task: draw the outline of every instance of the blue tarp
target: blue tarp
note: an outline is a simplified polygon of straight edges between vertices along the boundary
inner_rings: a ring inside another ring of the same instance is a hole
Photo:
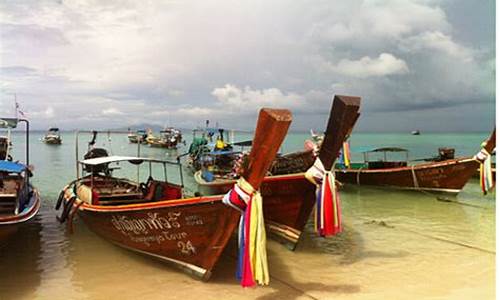
[[[2,160],[0,160],[0,171],[2,172],[19,173],[23,172],[26,168],[26,166],[22,164],[14,162]]]
[[[216,150],[212,151],[205,154],[212,155],[226,155],[242,153],[239,151],[223,150]]]

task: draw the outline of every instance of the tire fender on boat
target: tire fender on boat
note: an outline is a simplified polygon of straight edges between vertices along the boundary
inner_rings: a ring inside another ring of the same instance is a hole
[[[66,220],[76,199],[76,197],[74,194],[70,199],[64,202],[63,207],[63,212],[62,210],[61,216],[58,216],[56,217],[57,219],[60,223],[64,223]]]

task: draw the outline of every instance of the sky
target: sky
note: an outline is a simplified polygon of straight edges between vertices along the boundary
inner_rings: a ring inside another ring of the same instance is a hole
[[[491,131],[495,123],[495,1],[441,0],[305,1],[301,0],[203,1],[43,1],[0,1],[0,115],[13,115],[15,97],[26,116],[37,130],[57,126],[63,129],[93,129],[116,128],[145,123],[190,128],[203,125],[207,119],[227,128],[250,130],[254,128],[258,110],[262,107],[288,108],[293,112],[293,130],[324,129],[334,94],[362,97],[361,115],[355,131],[368,132],[401,132],[415,130],[441,132]]]

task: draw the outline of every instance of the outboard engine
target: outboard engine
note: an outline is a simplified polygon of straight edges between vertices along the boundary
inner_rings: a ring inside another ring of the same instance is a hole
[[[453,148],[449,148],[443,147],[438,149],[439,154],[438,159],[440,161],[442,161],[450,159],[454,159],[455,149]]]
[[[109,156],[107,151],[105,149],[101,148],[92,148],[84,155],[84,159],[89,159]],[[104,164],[95,166],[85,165],[83,169],[87,172],[96,174],[101,172],[107,175],[109,175],[109,171],[108,164]]]
[[[5,137],[0,137],[0,160],[7,160],[7,155],[8,151],[9,143],[8,139]]]

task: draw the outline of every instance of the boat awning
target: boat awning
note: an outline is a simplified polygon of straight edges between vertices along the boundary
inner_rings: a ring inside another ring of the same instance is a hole
[[[224,155],[237,154],[241,153],[240,151],[224,150],[219,150],[215,151],[208,152],[205,154],[211,155],[215,155],[213,156],[220,155]]]
[[[26,170],[26,165],[14,162],[2,160],[0,160],[0,172],[19,173],[24,172],[22,171]]]
[[[371,152],[408,152],[408,150],[403,148],[395,147],[383,147],[381,148],[377,148],[370,151]]]
[[[19,121],[17,118],[0,118],[0,128],[16,128]]]
[[[248,141],[243,141],[232,143],[232,145],[236,146],[240,146],[245,147],[245,146],[249,147],[252,146],[252,142],[254,141],[250,140],[246,140]]]
[[[379,152],[408,152],[408,150],[403,148],[397,147],[368,147],[362,146],[360,147],[352,147],[351,150],[352,153],[360,153]]]
[[[107,164],[115,162],[127,161],[133,164],[140,164],[146,161],[148,162],[165,163],[174,164],[178,164],[175,162],[151,158],[142,157],[122,156],[105,156],[107,157],[102,157],[83,160],[78,162],[82,164],[94,166],[96,165]]]

